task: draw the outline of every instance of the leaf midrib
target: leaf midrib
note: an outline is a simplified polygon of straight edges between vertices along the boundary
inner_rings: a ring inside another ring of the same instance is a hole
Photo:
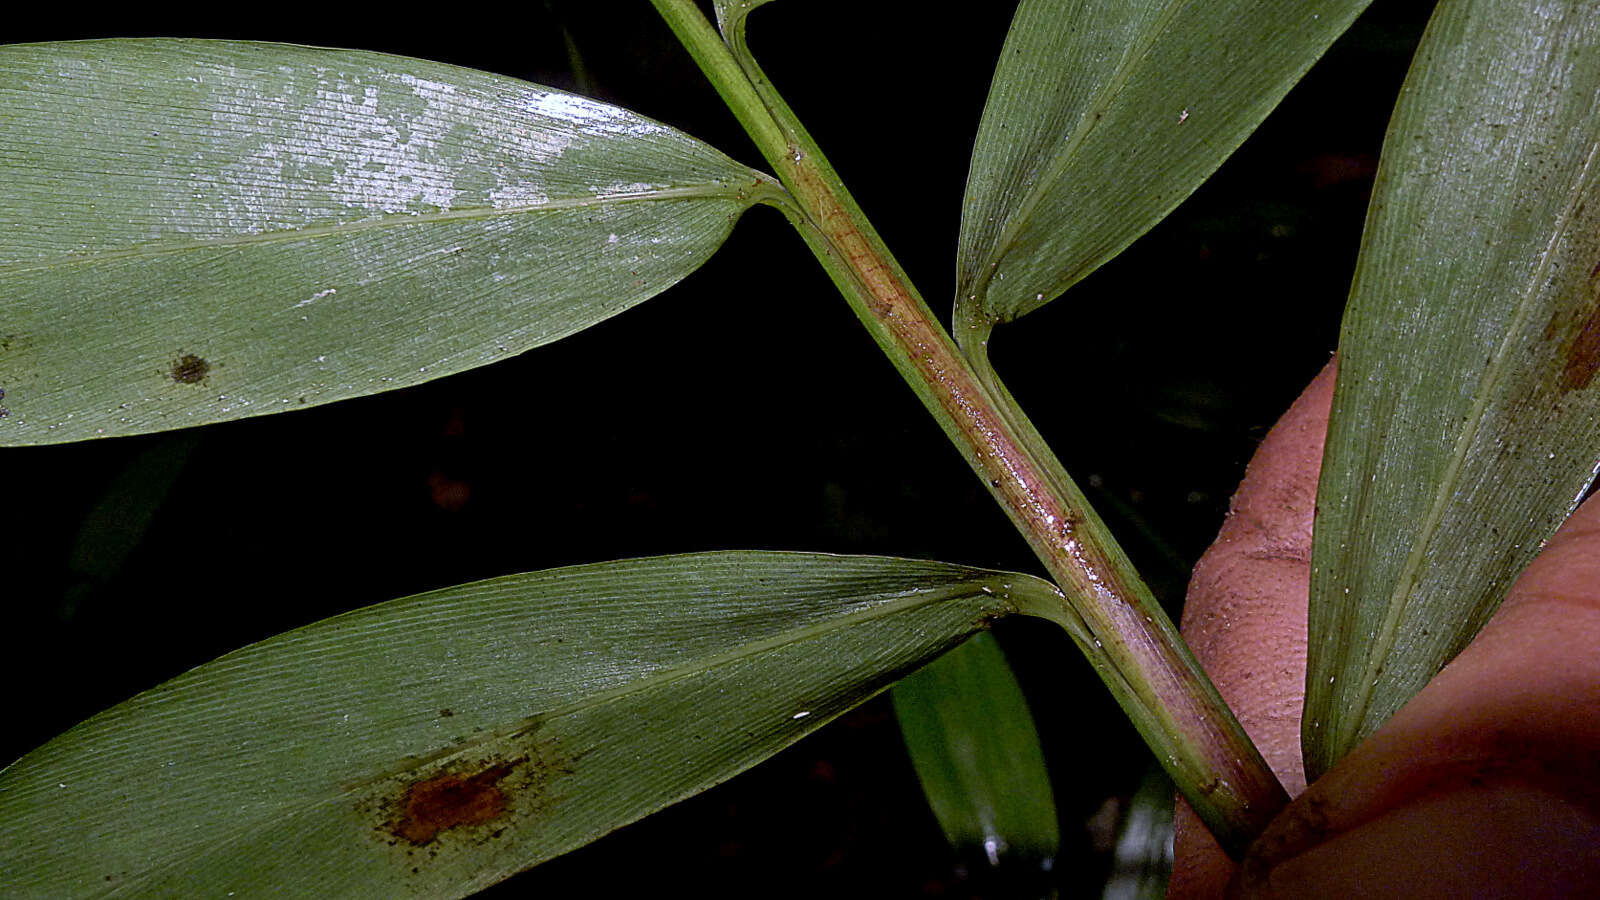
[[[257,246],[300,241],[405,226],[483,220],[519,215],[566,211],[604,205],[644,202],[668,202],[699,199],[734,199],[749,205],[751,200],[734,187],[698,185],[589,196],[551,199],[540,203],[493,207],[471,207],[397,216],[387,215],[362,220],[182,241],[159,240],[130,247],[0,265],[0,275],[13,275],[93,264],[130,258],[155,257],[222,248]]]

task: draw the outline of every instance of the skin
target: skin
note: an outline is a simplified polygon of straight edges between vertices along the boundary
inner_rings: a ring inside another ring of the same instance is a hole
[[[1299,748],[1312,516],[1335,367],[1331,361],[1268,435],[1250,465],[1217,540],[1195,569],[1182,622],[1183,634],[1295,801],[1272,823],[1238,866],[1228,859],[1181,801],[1169,898],[1262,897],[1600,897],[1600,633],[1600,496],[1590,499],[1571,517],[1523,575],[1479,637],[1388,723],[1308,789]]]

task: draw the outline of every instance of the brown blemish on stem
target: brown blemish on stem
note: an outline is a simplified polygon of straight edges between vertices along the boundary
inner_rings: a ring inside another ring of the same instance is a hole
[[[211,364],[203,358],[193,354],[184,354],[172,362],[169,376],[175,383],[193,385],[202,383],[211,370]]]
[[[523,759],[484,769],[474,773],[445,772],[411,785],[400,799],[391,830],[394,835],[413,845],[429,845],[442,831],[486,824],[501,818],[506,812],[508,799],[500,784]]]

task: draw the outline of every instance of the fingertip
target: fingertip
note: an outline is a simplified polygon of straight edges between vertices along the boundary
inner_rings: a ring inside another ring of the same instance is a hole
[[[1317,487],[1335,383],[1336,359],[1330,360],[1271,429],[1257,449],[1230,504],[1229,515],[1218,542],[1249,538],[1254,547],[1308,559]]]

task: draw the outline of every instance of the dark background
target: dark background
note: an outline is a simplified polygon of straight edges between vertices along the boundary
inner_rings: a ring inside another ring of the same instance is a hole
[[[235,647],[341,611],[467,579],[619,557],[735,547],[891,554],[1039,572],[1027,548],[868,337],[780,215],[755,209],[707,266],[645,305],[557,344],[416,389],[194,431],[0,452],[0,586],[9,725],[0,730],[0,758],[8,761],[88,715]],[[1428,5],[1379,0],[1230,162],[1161,226],[1060,300],[996,333],[993,358],[1014,392],[1176,616],[1188,569],[1214,534],[1253,445],[1332,352],[1382,133]],[[601,896],[680,890],[695,895],[1008,896],[1006,883],[951,852],[922,800],[886,699],[879,698],[752,772],[488,892],[497,899],[582,891]],[[754,50],[936,311],[949,308],[961,192],[972,140],[1013,5],[962,3],[960,16],[931,16],[922,2],[773,3],[750,20]],[[9,31],[8,41],[160,34],[247,38],[370,49],[442,60],[588,93],[670,123],[764,169],[748,141],[647,3],[551,2],[510,14],[452,7],[425,15],[317,10],[315,17],[210,20],[140,9],[135,19],[90,18],[71,8]],[[1054,772],[1065,843],[1054,874],[1062,896],[1097,895],[1110,861],[1086,824],[1111,799],[1130,795],[1148,762],[1141,743],[1061,633],[1043,622],[1017,622],[999,632],[1033,703]]]

